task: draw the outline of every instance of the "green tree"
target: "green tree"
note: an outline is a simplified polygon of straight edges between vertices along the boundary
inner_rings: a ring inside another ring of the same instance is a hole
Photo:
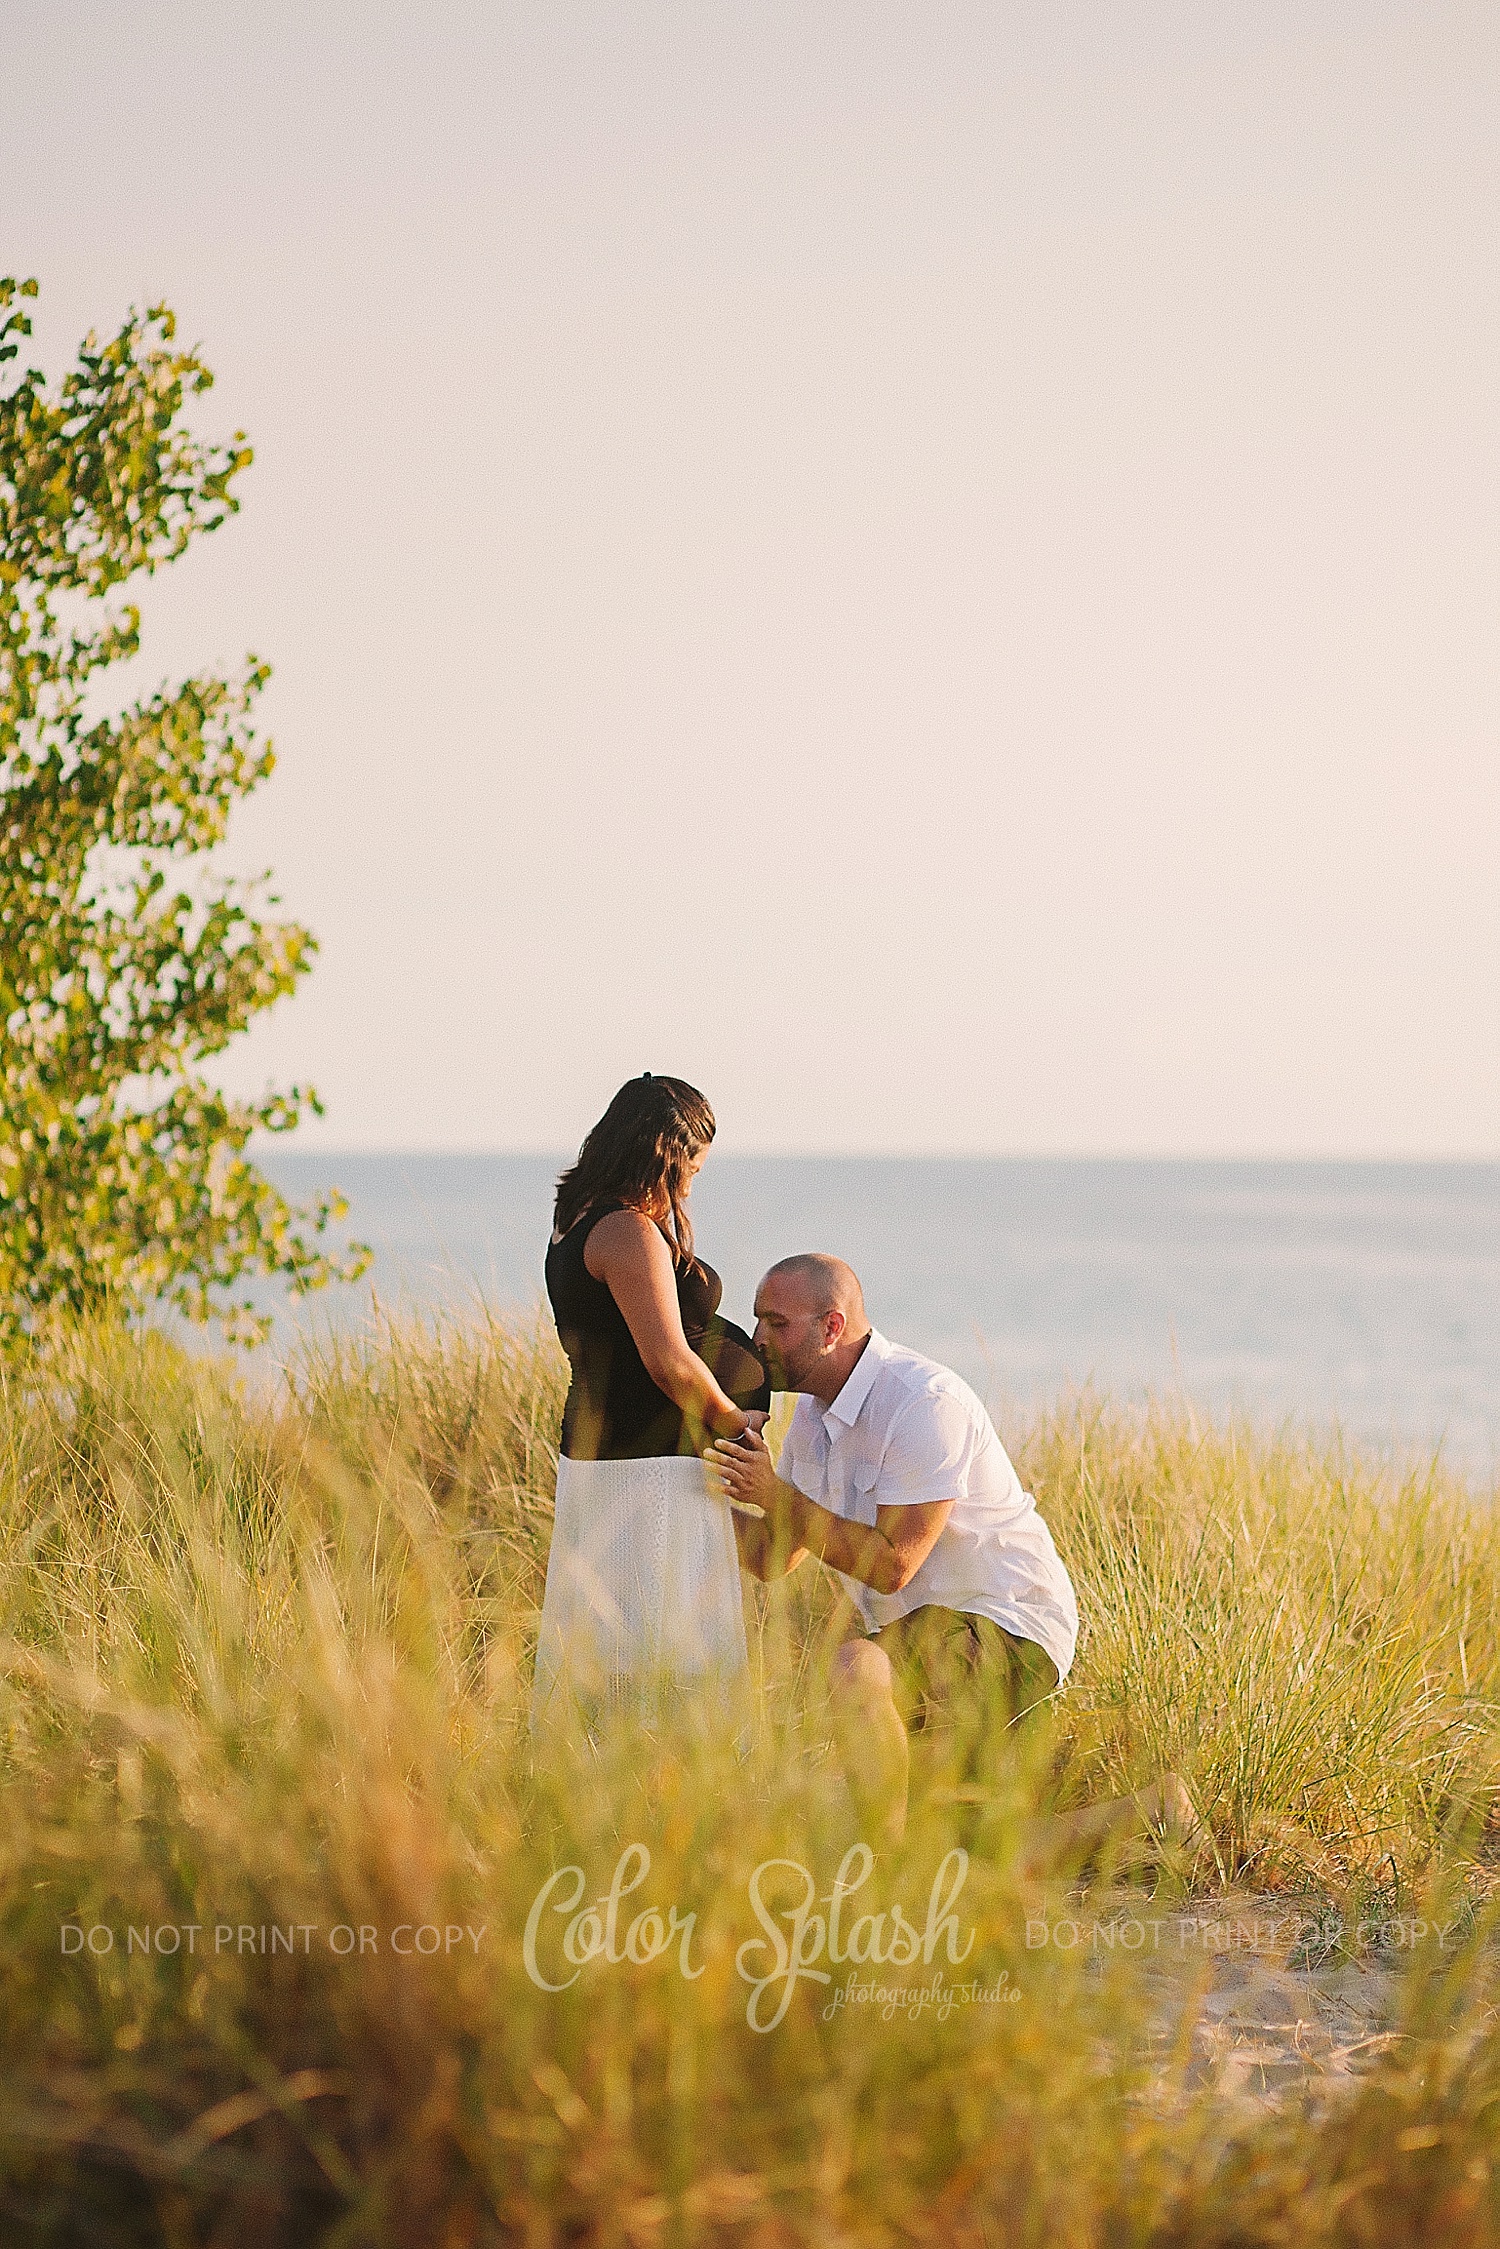
[[[139,609],[109,599],[126,580],[157,570],[238,508],[230,487],[253,458],[241,432],[227,445],[202,444],[182,425],[183,403],[213,381],[198,355],[173,348],[174,316],[156,305],[102,344],[91,334],[56,389],[34,368],[0,380],[0,1320],[0,1343],[16,1341],[52,1307],[141,1306],[162,1299],[244,1341],[265,1332],[236,1283],[246,1273],[282,1274],[298,1292],[362,1271],[368,1253],[331,1256],[315,1239],[346,1207],[335,1194],[295,1208],[245,1156],[253,1131],[286,1132],[320,1103],[308,1086],[234,1102],[204,1078],[202,1065],[307,973],[316,942],[298,923],[264,917],[278,902],[265,885],[227,878],[211,860],[233,806],[269,775],[274,758],[249,721],[269,669],[252,656],[239,680],[200,675],[103,716],[100,675],[138,653]],[[17,359],[37,283],[0,280],[0,363]]]

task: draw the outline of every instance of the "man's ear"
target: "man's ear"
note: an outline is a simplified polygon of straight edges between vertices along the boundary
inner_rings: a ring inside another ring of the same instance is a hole
[[[837,1346],[847,1328],[847,1317],[841,1308],[833,1307],[825,1315],[825,1338],[830,1347]]]

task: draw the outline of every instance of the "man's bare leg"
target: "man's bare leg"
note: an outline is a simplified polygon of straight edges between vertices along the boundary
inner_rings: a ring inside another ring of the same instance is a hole
[[[1193,1851],[1207,1848],[1212,1840],[1183,1779],[1170,1770],[1155,1782],[1131,1794],[1060,1813],[1033,1815],[1022,1821],[1023,1856],[1029,1865],[1069,1856],[1084,1858],[1111,1837],[1146,1831]],[[933,1801],[999,1808],[1003,1800],[992,1783],[936,1787]]]
[[[894,1700],[892,1667],[885,1651],[867,1639],[851,1639],[836,1650],[831,1678],[834,1727],[839,1755],[865,1838],[875,1848],[899,1845],[905,1834],[910,1768],[910,1749],[906,1726]],[[1089,1853],[1110,1839],[1148,1830],[1188,1848],[1200,1848],[1208,1838],[1190,1794],[1179,1775],[1167,1773],[1162,1779],[1130,1795],[1058,1814],[1031,1817],[1024,1823],[1025,1859],[1033,1864]],[[966,1789],[952,1793],[972,1802],[977,1793]]]
[[[1070,1812],[1031,1818],[1025,1822],[1025,1860],[1033,1866],[1059,1858],[1084,1857],[1108,1840],[1148,1830],[1187,1849],[1202,1848],[1208,1838],[1190,1793],[1179,1775],[1168,1772],[1160,1780],[1128,1796],[1083,1807]]]
[[[900,1844],[905,1832],[910,1758],[907,1732],[892,1693],[892,1667],[885,1652],[868,1640],[850,1640],[837,1649],[832,1668],[832,1706],[837,1748],[865,1838],[875,1848]]]

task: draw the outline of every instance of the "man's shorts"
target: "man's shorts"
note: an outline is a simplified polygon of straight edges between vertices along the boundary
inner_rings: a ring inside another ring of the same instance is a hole
[[[1030,1714],[1037,1714],[1059,1685],[1059,1672],[1040,1644],[1014,1636],[987,1617],[928,1604],[908,1613],[870,1636],[892,1663],[895,1700],[910,1729],[920,1733],[948,1731],[956,1721],[981,1732],[993,1746],[1000,1731],[1015,1734]]]

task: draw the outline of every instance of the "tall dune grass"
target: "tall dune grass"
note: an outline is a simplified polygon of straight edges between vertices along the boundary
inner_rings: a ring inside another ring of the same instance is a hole
[[[1419,1875],[1446,1836],[1485,1814],[1499,1776],[1500,1652],[1495,1629],[1500,1543],[1495,1494],[1474,1495],[1434,1466],[1385,1468],[1334,1441],[1199,1427],[1185,1408],[1128,1417],[1083,1398],[1032,1426],[1018,1446],[1020,1461],[1085,1591],[1087,1630],[1065,1721],[1081,1789],[1109,1793],[1155,1765],[1184,1769],[1210,1811],[1224,1871],[1271,1885],[1301,1875],[1354,1878],[1383,1867],[1399,1882]]]
[[[1134,1956],[1027,1949],[1026,1922],[1063,1901],[1024,1858],[1019,1799],[986,1806],[921,1795],[901,1861],[872,1870],[857,1905],[922,1921],[935,1878],[970,1853],[955,1924],[974,1950],[934,1965],[988,1997],[888,2010],[803,1978],[772,2029],[747,2020],[755,1976],[775,1966],[750,1902],[756,1877],[788,1937],[805,1867],[819,1915],[855,1837],[830,1755],[819,1655],[836,1620],[827,1578],[811,1569],[753,1597],[754,1675],[745,1696],[533,1757],[526,1721],[529,1648],[545,1563],[562,1370],[549,1336],[482,1319],[327,1342],[304,1355],[270,1404],[158,1337],[73,1329],[6,1370],[0,1402],[0,1916],[0,2239],[35,2244],[747,2244],[1492,2241],[1500,2228],[1491,2174],[1500,2054],[1490,2029],[1484,1835],[1495,1771],[1497,1533],[1492,1505],[1439,1478],[1385,1474],[1355,1454],[1072,1401],[1011,1440],[1078,1581],[1088,1629],[1042,1781],[1065,1803],[1184,1770],[1213,1829],[1214,1859],[1124,1870],[1136,1883],[1279,1883],[1359,1915],[1372,1897],[1476,1902],[1464,1939],[1413,1960],[1404,2039],[1328,2115],[1244,2118],[1193,2088],[1161,2039],[1161,1995]],[[639,1877],[616,1922],[654,1911],[677,1932],[655,1959],[588,1959],[566,1989],[543,1989],[527,1968],[525,1928],[542,1892],[533,1957],[547,1984],[570,1974],[558,1901],[606,1899],[620,1861]]]

